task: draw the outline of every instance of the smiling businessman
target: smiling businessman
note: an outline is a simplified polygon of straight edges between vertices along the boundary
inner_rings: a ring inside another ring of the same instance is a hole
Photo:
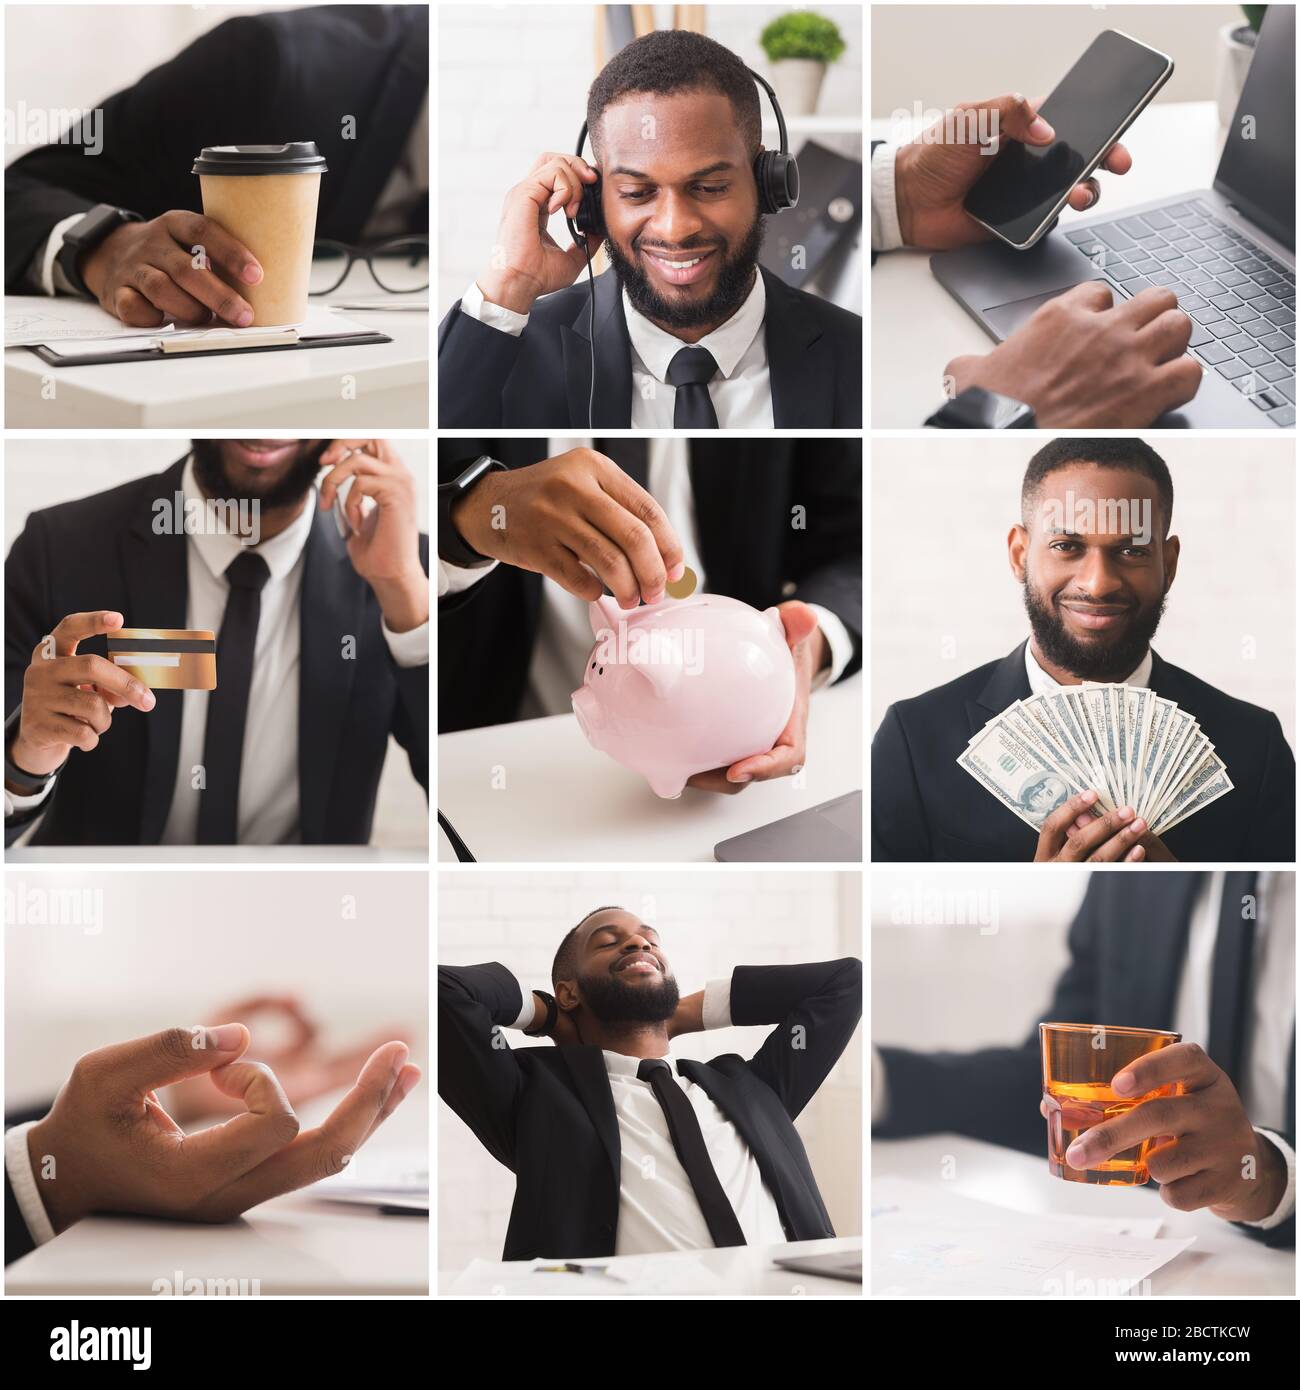
[[[861,1012],[861,962],[855,959],[779,966],[735,967],[730,977],[682,998],[658,932],[621,907],[601,907],[588,914],[562,938],[551,970],[554,992],[526,991],[500,963],[439,968],[439,1093],[494,1157],[516,1174],[516,1191],[502,1258],[578,1257],[708,1248],[831,1237],[834,1233],[795,1122],[848,1045]],[[703,1062],[672,1057],[672,1040],[680,1034],[731,1026],[775,1025],[752,1059],[728,1053]],[[554,1041],[555,1047],[508,1048],[500,1035],[508,1027]]]
[[[761,146],[761,110],[754,78],[736,55],[710,39],[684,30],[649,33],[623,48],[598,75],[588,95],[587,116],[596,167],[578,155],[544,153],[506,196],[490,265],[445,317],[438,334],[441,426],[669,428],[860,427],[862,323],[858,316],[787,284],[758,265],[765,220],[755,169]],[[558,246],[545,229],[553,213],[576,217],[585,191],[596,188],[602,231],[587,235],[587,245]],[[613,268],[590,283],[584,271],[603,243]]]
[[[1180,563],[1180,539],[1170,533],[1174,486],[1164,461],[1139,438],[1070,438],[1051,441],[1030,460],[1022,486],[1020,522],[1011,527],[1007,542],[1009,566],[1021,589],[1032,635],[1009,655],[888,709],[872,744],[872,860],[1199,861],[1292,861],[1295,857],[1295,761],[1275,714],[1228,695],[1162,659],[1150,646]],[[1009,811],[991,811],[988,795],[956,762],[968,739],[1017,700],[1088,681],[1146,687],[1193,715],[1232,779],[1234,790],[1157,838],[1132,806],[1121,805],[1094,819],[1090,811],[1096,788],[1069,798],[1047,815],[1038,834]]]

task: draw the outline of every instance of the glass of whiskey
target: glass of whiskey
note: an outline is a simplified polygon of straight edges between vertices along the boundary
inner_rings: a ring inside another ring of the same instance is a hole
[[[1144,1185],[1148,1180],[1147,1156],[1157,1139],[1150,1138],[1107,1159],[1095,1169],[1078,1170],[1066,1163],[1065,1152],[1079,1135],[1098,1124],[1123,1115],[1145,1100],[1180,1093],[1180,1083],[1172,1083],[1137,1096],[1119,1096],[1110,1086],[1113,1076],[1137,1058],[1182,1040],[1179,1033],[1124,1027],[1063,1023],[1041,1023],[1040,1028],[1044,1098],[1047,1117],[1049,1171],[1062,1180],[1107,1185]]]

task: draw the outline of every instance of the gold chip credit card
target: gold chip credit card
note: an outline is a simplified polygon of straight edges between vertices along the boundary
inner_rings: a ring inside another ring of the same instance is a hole
[[[152,689],[211,690],[216,688],[216,641],[213,631],[134,628],[123,628],[107,635],[107,658]]]

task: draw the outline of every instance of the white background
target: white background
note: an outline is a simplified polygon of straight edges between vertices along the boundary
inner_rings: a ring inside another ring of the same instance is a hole
[[[428,1107],[427,1006],[427,879],[422,871],[235,872],[29,871],[6,868],[5,1031],[5,1100],[8,1108],[50,1099],[83,1051],[175,1026],[245,1020],[215,1017],[224,1004],[262,993],[294,993],[320,1025],[325,1047],[347,1047],[385,1030],[408,1043],[426,1078],[403,1104]],[[28,893],[53,887],[60,892],[100,891],[101,930],[20,924]]]
[[[572,152],[586,112],[587,91],[595,75],[595,8],[589,5],[507,5],[437,6],[439,58],[437,139],[439,168],[437,306],[444,312],[486,267],[505,193],[526,175],[541,152]],[[864,30],[860,6],[820,5],[813,7],[836,22],[847,45],[843,56],[828,68],[818,107],[819,114],[861,114],[864,61]],[[779,14],[807,5],[714,5],[706,6],[706,33],[766,77],[770,68],[757,40],[764,26]],[[563,247],[572,241],[561,217],[551,221],[551,233]],[[655,5],[656,27],[672,27],[672,5]],[[759,95],[764,122],[771,118],[767,97]],[[764,132],[764,143],[774,145],[775,129]],[[803,138],[791,134],[791,148],[797,152]],[[820,142],[839,149],[834,139],[817,136]]]
[[[514,972],[525,989],[550,989],[551,963],[562,936],[595,906],[621,903],[657,928],[683,995],[703,988],[709,980],[726,978],[737,964],[783,964],[862,955],[861,877],[855,873],[731,870],[716,867],[704,870],[547,872],[443,871],[439,876],[438,964],[463,965],[498,961]],[[438,1107],[439,1269],[457,1272],[473,1258],[500,1260],[514,1187],[513,1175],[488,1155],[464,1124],[441,1102]],[[861,1234],[861,1028],[797,1123],[837,1236]],[[672,1043],[674,1056],[707,1059],[729,1052],[752,1056],[770,1029],[734,1028],[684,1036]],[[510,1034],[511,1046],[552,1046]]]
[[[131,479],[160,472],[189,452],[189,439],[142,437],[134,439],[97,439],[91,443],[77,438],[7,439],[4,452],[4,545],[6,554],[32,510],[112,488]],[[391,738],[378,792],[371,842],[377,846],[425,849],[428,843],[428,812],[426,795],[412,775],[405,751]],[[421,531],[429,530],[429,445],[426,439],[393,439],[394,449],[416,477],[417,518]]]
[[[1003,657],[1029,634],[1021,591],[1008,566],[1005,537],[1020,517],[1020,486],[1029,457],[1050,439],[1048,435],[955,435],[938,431],[913,439],[875,439],[872,446],[872,729],[892,702],[927,691],[989,661]],[[1153,647],[1164,658],[1231,695],[1275,711],[1292,748],[1295,744],[1295,443],[1287,438],[1181,436],[1144,436],[1169,467],[1174,486],[1173,532],[1183,540],[1179,568]],[[1243,642],[1253,637],[1256,656],[1247,660]]]

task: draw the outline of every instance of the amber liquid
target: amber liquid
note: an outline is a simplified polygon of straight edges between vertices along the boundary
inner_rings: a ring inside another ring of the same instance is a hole
[[[1048,1113],[1048,1156],[1051,1173],[1063,1180],[1108,1185],[1143,1185],[1150,1179],[1146,1159],[1156,1139],[1148,1139],[1107,1159],[1096,1168],[1082,1170],[1071,1167],[1065,1160],[1065,1152],[1078,1136],[1106,1120],[1117,1118],[1152,1096],[1172,1093],[1172,1087],[1165,1087],[1141,1097],[1120,1098],[1107,1084],[1051,1082],[1045,1091]]]

